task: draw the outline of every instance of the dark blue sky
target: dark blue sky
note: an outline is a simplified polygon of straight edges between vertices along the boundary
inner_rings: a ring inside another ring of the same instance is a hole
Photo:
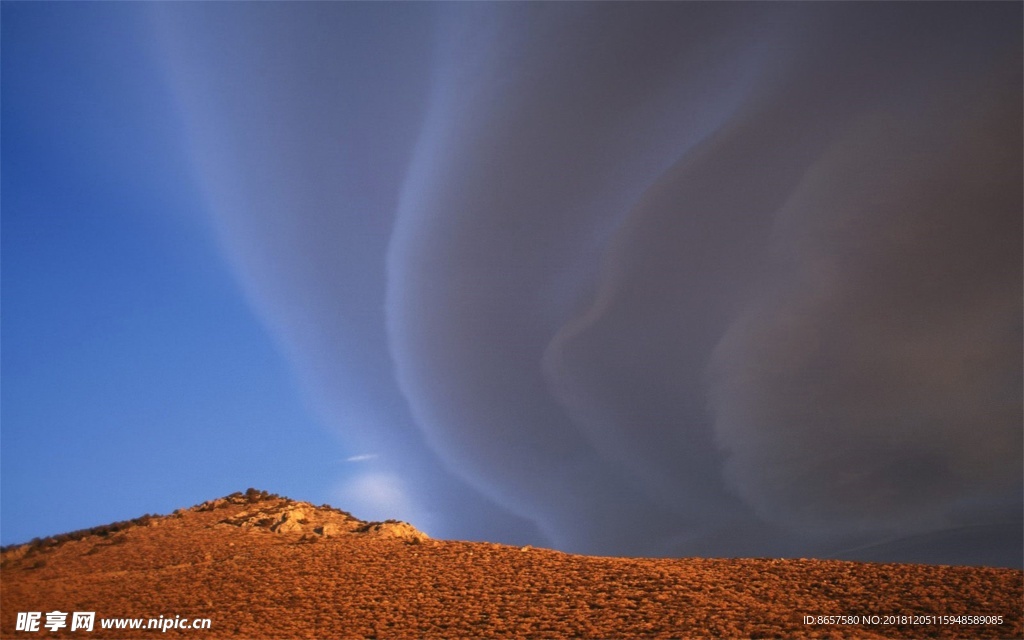
[[[379,518],[405,518],[435,536],[491,540],[602,554],[808,556],[955,563],[1022,564],[1024,437],[1022,425],[1022,53],[1019,3],[2,3],[2,384],[0,536],[4,543],[175,508],[253,486]]]
[[[151,512],[163,512],[254,485],[319,501],[329,500],[331,479],[341,475],[346,450],[308,411],[289,369],[263,325],[253,314],[220,253],[188,161],[182,120],[164,77],[144,10],[135,5],[3,4],[2,119],[2,537],[4,544]]]

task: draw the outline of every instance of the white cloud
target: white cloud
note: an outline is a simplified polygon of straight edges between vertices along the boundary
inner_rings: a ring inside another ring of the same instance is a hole
[[[345,480],[336,485],[332,493],[335,506],[350,512],[357,517],[364,520],[379,521],[390,519],[397,519],[409,522],[422,530],[425,524],[423,514],[415,508],[408,496],[402,481],[398,476],[388,473],[372,472],[359,475]]]

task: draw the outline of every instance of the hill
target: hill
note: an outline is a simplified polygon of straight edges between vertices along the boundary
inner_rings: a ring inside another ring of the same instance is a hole
[[[859,563],[842,561],[750,559],[646,559],[578,556],[545,549],[432,539],[402,521],[364,522],[343,511],[249,490],[162,516],[148,516],[3,549],[0,585],[0,637],[63,637],[110,638],[270,638],[573,637],[598,638],[695,637],[909,637],[1018,638],[1024,636],[1024,571],[997,568]],[[74,612],[96,612],[92,631],[71,630]],[[46,628],[48,612],[66,613],[64,627]],[[19,613],[24,627],[31,612],[39,613],[37,632],[19,630]],[[130,626],[135,618],[143,628],[101,628],[113,623]],[[150,618],[167,630],[145,628]]]

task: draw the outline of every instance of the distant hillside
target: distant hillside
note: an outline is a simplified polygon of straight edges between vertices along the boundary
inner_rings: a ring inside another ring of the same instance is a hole
[[[749,559],[651,559],[588,557],[535,548],[433,540],[402,521],[364,522],[345,512],[250,489],[163,516],[149,516],[4,548],[0,584],[0,637],[147,638],[418,638],[535,637],[539,638],[754,637],[914,637],[1018,638],[1024,636],[1024,572],[1009,569],[860,563],[837,561]],[[70,628],[75,612],[95,612],[93,631]],[[39,613],[36,632],[19,629],[31,624],[30,613]],[[151,618],[167,631],[145,628]],[[100,628],[117,623],[127,628]]]

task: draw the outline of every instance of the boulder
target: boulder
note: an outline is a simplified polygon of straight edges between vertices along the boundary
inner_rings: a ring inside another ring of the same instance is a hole
[[[273,531],[278,533],[303,532],[303,525],[307,523],[309,517],[304,509],[297,507],[293,507],[284,509],[278,521],[269,528]]]

